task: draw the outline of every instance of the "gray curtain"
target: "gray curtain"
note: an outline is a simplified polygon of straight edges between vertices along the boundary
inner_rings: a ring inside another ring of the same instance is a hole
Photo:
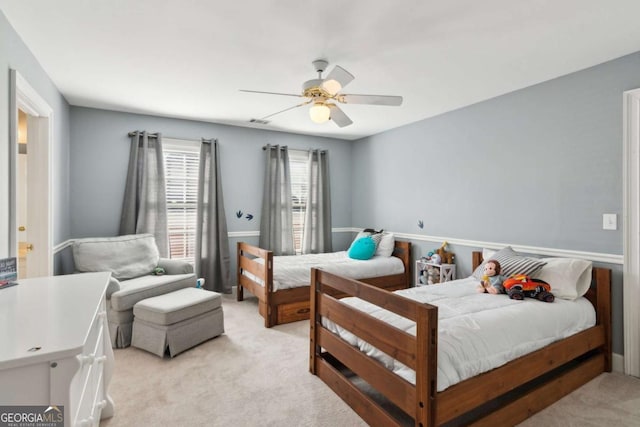
[[[149,233],[154,235],[160,256],[169,257],[168,247],[167,214],[164,163],[161,140],[161,134],[149,134],[145,132],[136,131],[129,134],[131,141],[129,164],[119,231],[120,235]]]
[[[288,148],[284,146],[277,146],[265,145],[266,161],[260,230],[259,247],[273,251],[274,255],[295,255],[295,249],[292,222],[292,198],[290,172]]]
[[[230,256],[227,227],[222,190],[218,141],[202,139],[199,168],[196,244],[195,253],[196,263],[195,270],[197,276],[205,279],[204,288],[213,291],[224,293],[232,293],[232,286],[230,280]]]
[[[321,150],[309,150],[309,184],[302,243],[302,253],[319,253],[332,252],[332,238],[331,205],[329,175],[328,152]]]

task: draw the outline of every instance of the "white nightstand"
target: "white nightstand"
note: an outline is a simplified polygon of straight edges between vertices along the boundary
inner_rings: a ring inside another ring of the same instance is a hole
[[[415,272],[415,286],[420,286],[442,283],[456,279],[456,264],[436,264],[420,259],[416,261]]]

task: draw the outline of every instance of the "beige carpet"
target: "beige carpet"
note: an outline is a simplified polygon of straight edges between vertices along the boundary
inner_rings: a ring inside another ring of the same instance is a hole
[[[239,304],[231,295],[224,295],[223,300],[226,331],[224,335],[202,344],[171,359],[161,359],[154,355],[134,348],[115,350],[115,372],[109,390],[115,404],[115,416],[100,423],[104,427],[138,426],[365,426],[364,422],[320,380],[308,372],[309,333],[308,322],[298,322],[266,329],[257,311],[257,300],[250,298]],[[603,374],[580,389],[523,423],[522,427],[545,426],[640,426],[640,380],[617,374]]]

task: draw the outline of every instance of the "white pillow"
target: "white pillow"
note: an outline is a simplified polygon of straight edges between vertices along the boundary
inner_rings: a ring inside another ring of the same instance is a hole
[[[395,239],[393,233],[388,232],[384,232],[381,239],[379,244],[378,244],[375,256],[388,257],[392,256],[395,246]]]
[[[116,280],[125,280],[150,274],[158,264],[159,255],[154,236],[150,234],[136,234],[112,237],[83,238],[75,240],[72,247],[75,269],[79,272],[93,272],[110,271]]]
[[[482,251],[483,261],[486,261],[492,258],[497,251],[496,250],[492,250],[484,247]]]
[[[565,258],[542,258],[547,263],[538,272],[534,277],[542,280],[548,283],[551,287],[551,291],[555,297],[568,300],[574,300],[584,295],[588,290],[591,284],[592,276],[592,263],[586,260]]]

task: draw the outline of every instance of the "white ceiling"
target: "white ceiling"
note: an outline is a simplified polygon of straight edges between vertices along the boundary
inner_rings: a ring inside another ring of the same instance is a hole
[[[70,104],[74,105],[181,118],[348,139],[354,139],[391,129],[613,59],[640,50],[640,0],[459,0],[455,1],[309,0],[0,0],[0,8]],[[359,94],[403,95],[402,107],[355,105],[341,106],[355,124],[341,129],[333,123],[313,124],[305,107],[274,116],[266,127],[247,124],[249,119],[262,117],[301,102],[293,97],[242,93],[241,89],[300,94],[302,82],[317,77],[310,61],[321,57],[345,68],[357,78],[342,91]]]

